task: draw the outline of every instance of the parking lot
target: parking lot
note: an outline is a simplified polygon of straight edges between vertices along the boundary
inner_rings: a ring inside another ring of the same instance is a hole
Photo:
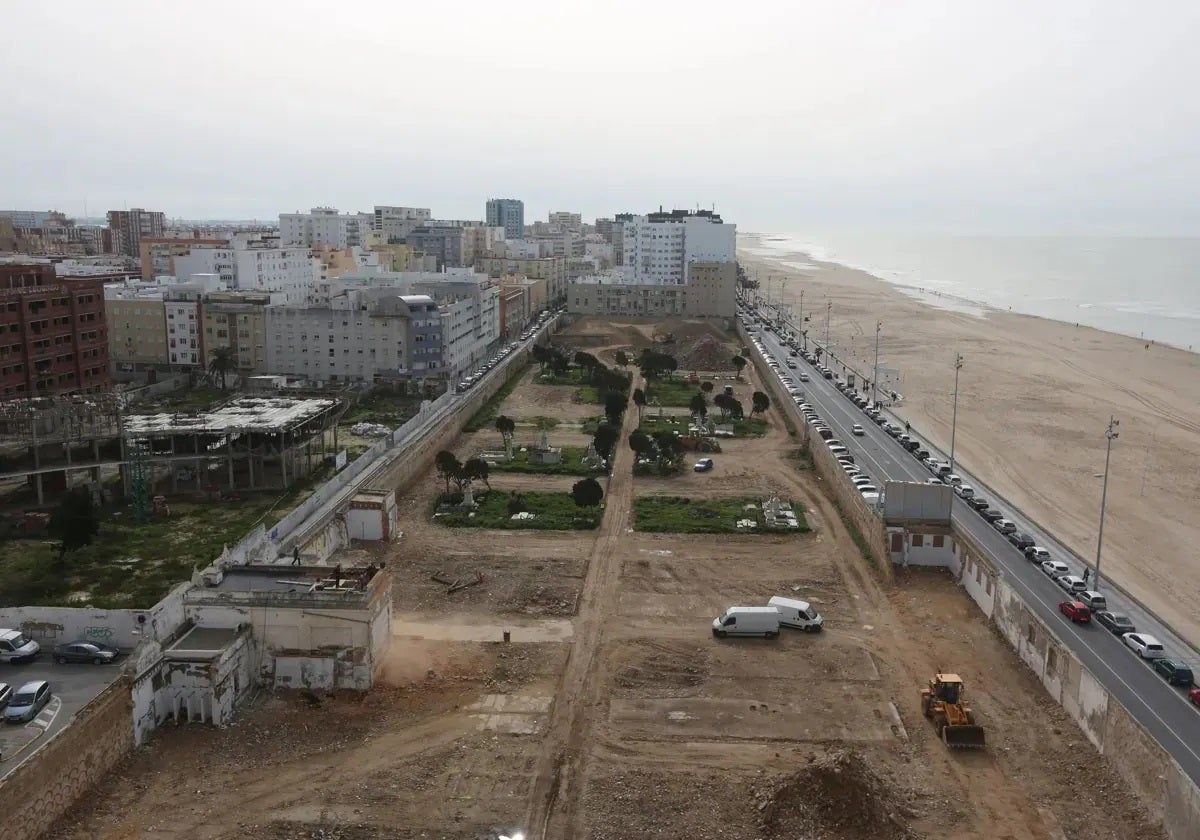
[[[123,658],[110,665],[56,664],[44,648],[37,660],[31,663],[18,665],[6,664],[0,665],[0,682],[6,683],[16,691],[28,681],[49,680],[53,696],[52,700],[33,721],[23,725],[0,724],[0,778],[6,775],[38,747],[38,741],[47,738],[67,723],[76,712],[90,701],[118,676]]]

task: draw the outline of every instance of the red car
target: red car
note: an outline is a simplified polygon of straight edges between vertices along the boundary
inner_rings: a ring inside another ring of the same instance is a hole
[[[1090,623],[1091,612],[1087,606],[1079,601],[1069,600],[1060,603],[1059,607],[1061,612],[1070,619],[1075,622],[1086,623]]]
[[[1200,688],[1193,688],[1188,691],[1188,696],[1191,702],[1196,705],[1200,707]]]

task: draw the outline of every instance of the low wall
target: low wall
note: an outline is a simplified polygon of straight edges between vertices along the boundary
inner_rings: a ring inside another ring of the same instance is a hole
[[[0,627],[19,630],[33,638],[46,647],[82,639],[106,643],[128,651],[145,639],[160,641],[172,635],[183,622],[184,616],[182,593],[191,583],[184,583],[177,586],[153,607],[147,610],[104,609],[29,606],[0,609]]]
[[[129,681],[122,676],[74,715],[73,719],[27,760],[0,782],[0,836],[8,840],[36,840],[85,793],[94,785],[106,779],[111,768],[132,749],[133,737]]]

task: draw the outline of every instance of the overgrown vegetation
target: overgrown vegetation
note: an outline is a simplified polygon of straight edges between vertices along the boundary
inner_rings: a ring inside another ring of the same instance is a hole
[[[462,502],[462,493],[443,494],[438,500],[439,514],[434,517],[436,522],[449,527],[487,528],[513,530],[589,530],[597,527],[603,515],[602,508],[583,508],[577,505],[571,494],[563,492],[537,492],[507,493],[499,491],[478,493],[474,498],[478,505],[472,514],[465,511],[447,511],[442,505],[456,505]],[[532,514],[531,518],[512,518],[522,513]]]
[[[647,402],[652,408],[655,404],[666,407],[689,407],[692,397],[701,392],[699,384],[677,379],[657,379],[647,381],[645,392]]]
[[[665,428],[671,428],[681,434],[686,434],[690,420],[690,415],[663,415],[647,414],[643,418],[640,428],[649,433]],[[749,437],[760,437],[765,434],[767,427],[767,420],[757,417],[744,417],[738,420],[721,420],[715,417],[713,421],[721,425],[731,425],[734,438]]]
[[[587,467],[581,461],[586,452],[585,447],[563,447],[563,460],[557,464],[545,464],[529,463],[528,458],[529,452],[514,450],[513,460],[505,462],[492,462],[491,467],[492,473],[504,472],[534,474],[589,476],[603,472]]]
[[[394,388],[377,387],[363,395],[348,409],[339,422],[340,427],[363,422],[379,423],[395,429],[418,413],[422,400],[421,396],[408,394]]]
[[[484,404],[468,421],[463,428],[463,432],[474,432],[492,424],[497,416],[501,404],[516,388],[528,367],[527,363],[515,370],[507,381]]]
[[[794,508],[799,524],[799,529],[778,530],[766,528],[760,499],[742,497],[722,499],[693,499],[675,496],[644,496],[636,499],[634,505],[634,527],[636,531],[660,533],[751,534],[772,534],[810,531],[801,507]],[[740,520],[754,520],[756,528],[739,529],[736,524]]]

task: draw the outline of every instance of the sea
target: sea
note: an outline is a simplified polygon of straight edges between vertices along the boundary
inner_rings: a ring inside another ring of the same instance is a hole
[[[1200,237],[970,236],[876,233],[807,233],[751,233],[739,235],[738,247],[760,256],[779,260],[800,271],[820,271],[817,262],[834,263],[866,271],[931,306],[982,316],[990,310],[1006,310],[1074,323],[1200,352]]]

